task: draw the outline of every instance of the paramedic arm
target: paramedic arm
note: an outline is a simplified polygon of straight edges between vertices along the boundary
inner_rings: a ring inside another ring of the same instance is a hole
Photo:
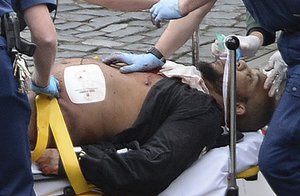
[[[267,31],[258,24],[247,10],[246,15],[246,28],[247,34],[245,35],[255,35],[262,40],[262,46],[266,46],[275,42],[275,33],[273,32],[269,32]]]
[[[261,46],[265,46],[270,44],[274,42],[275,40],[275,33],[272,33],[265,30],[255,21],[248,11],[246,13],[246,28],[247,32],[246,36],[237,36],[240,42],[240,49],[243,57],[253,57]],[[212,52],[217,58],[222,57],[226,55],[225,51],[221,51],[223,50],[218,47],[218,40],[216,40],[212,45]]]
[[[159,0],[118,0],[85,0],[86,2],[97,5],[102,6],[109,9],[120,11],[139,11],[143,10],[148,9],[153,5],[159,1]]]
[[[240,49],[242,57],[253,57],[261,46],[263,45],[265,38],[271,36],[259,26],[248,12],[246,12],[247,36],[237,36],[240,42]],[[225,49],[224,43],[219,43],[219,39],[216,39],[211,48],[212,54],[218,58],[226,58],[227,53]],[[220,48],[220,44],[223,45],[223,48]]]
[[[181,19],[172,21],[169,22],[168,26],[155,45],[156,48],[167,58],[168,58],[178,49],[189,39],[190,39],[194,31],[198,29],[200,24],[205,16],[210,11],[213,6],[215,2],[216,1],[210,1],[210,2],[188,14],[188,15]]]
[[[265,90],[270,88],[268,95],[271,97],[275,95],[275,93],[279,88],[281,84],[284,80],[286,75],[287,65],[283,60],[279,51],[276,51],[270,58],[267,65],[262,69],[267,73],[267,78],[264,85]],[[258,24],[250,14],[249,12],[246,13],[247,21],[247,35],[251,35],[258,36],[262,41],[262,46],[266,46],[275,42],[275,38],[276,38],[275,32],[269,32],[267,31]],[[262,36],[261,38],[259,35],[260,33]]]
[[[160,21],[169,20],[178,19],[199,8],[210,2],[216,2],[213,0],[199,0],[195,1],[189,0],[160,0],[159,2],[152,6],[150,10],[152,19],[156,24],[162,22]]]
[[[214,1],[209,3],[190,13],[186,16],[178,20],[170,21],[166,29],[158,41],[155,45],[155,47],[162,55],[166,59],[168,58],[190,38],[192,34],[198,27],[204,17],[210,10],[214,3]],[[120,62],[128,64],[128,66],[124,66],[119,70],[123,73],[127,73],[137,71],[143,71],[150,70],[161,67],[164,63],[152,54],[142,54],[140,55],[136,54],[116,53],[109,56],[103,60],[104,63],[109,64],[117,62]]]
[[[50,72],[55,60],[57,47],[57,41],[55,28],[49,13],[48,7],[44,4],[40,4],[29,8],[25,10],[24,14],[25,20],[30,30],[31,34],[32,40],[37,46],[34,55],[34,59],[35,69],[32,76],[32,90],[38,93],[41,93],[52,96],[59,96],[58,90],[59,88],[57,80],[53,77],[50,77]]]

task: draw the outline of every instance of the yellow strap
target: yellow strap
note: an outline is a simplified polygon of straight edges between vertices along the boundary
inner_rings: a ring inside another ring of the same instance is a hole
[[[73,149],[73,145],[71,140],[64,120],[59,106],[56,98],[52,98],[50,102],[51,106],[50,121],[50,126],[58,149],[60,154],[63,165],[69,180],[76,194],[84,193],[89,191],[88,185],[82,173],[78,162],[77,157]]]
[[[89,187],[80,169],[78,161],[75,153],[73,149],[73,145],[71,140],[61,112],[56,98],[50,99],[46,96],[42,95],[38,95],[36,99],[38,117],[37,121],[38,127],[39,132],[38,137],[39,144],[37,149],[38,151],[34,153],[34,159],[37,159],[43,152],[47,144],[48,136],[45,140],[44,132],[48,134],[49,123],[57,146],[63,165],[69,180],[76,194],[88,193]]]
[[[258,166],[254,166],[244,171],[237,174],[237,178],[246,178],[257,175],[259,171],[259,167]]]
[[[37,96],[35,100],[36,101],[37,113],[37,140],[35,148],[32,153],[32,161],[34,161],[34,162],[43,154],[45,149],[46,149],[48,141],[49,129],[49,122],[50,110],[50,106],[47,101],[43,101],[43,99],[40,99],[40,96]]]

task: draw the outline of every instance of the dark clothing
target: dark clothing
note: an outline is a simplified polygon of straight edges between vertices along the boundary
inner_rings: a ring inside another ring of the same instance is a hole
[[[283,30],[283,31],[278,41],[278,48],[281,53],[283,60],[290,66],[300,65],[300,9],[300,1],[298,0],[283,1],[279,0],[271,0],[259,1],[243,0],[245,5],[255,20],[265,29],[269,32],[273,32]]]
[[[300,160],[298,155],[300,154],[300,118],[300,31],[300,0],[294,0],[285,1],[279,0],[243,0],[247,8],[258,23],[264,28],[271,32],[282,30],[280,37],[277,42],[279,50],[283,59],[288,64],[287,84],[284,92],[270,122],[268,130],[260,149],[259,160],[259,164],[261,171],[276,194],[280,196],[291,195],[300,195]]]
[[[222,113],[217,104],[211,96],[195,90],[175,79],[166,78],[158,82],[150,91],[144,103],[140,113],[134,125],[113,138],[112,142],[104,142],[97,145],[89,145],[81,147],[88,154],[81,158],[80,163],[81,168],[86,179],[100,188],[108,195],[120,195],[124,196],[128,195],[132,196],[137,195],[141,196],[156,195],[162,191],[178,176],[198,158],[202,150],[211,148],[215,144],[217,137],[222,133],[221,126],[223,120]],[[131,150],[123,153],[118,153],[117,150],[125,147]]]
[[[2,34],[0,37],[0,114],[0,138],[1,148],[0,152],[1,156],[0,167],[0,196],[34,196],[35,194],[33,188],[33,179],[31,171],[31,157],[27,132],[30,116],[30,107],[26,94],[20,93],[18,92],[19,84],[18,80],[13,74],[13,65],[10,57],[7,52],[6,41]],[[12,7],[14,7],[15,0],[12,1],[8,0],[0,0],[0,16],[13,11]],[[26,8],[36,5],[35,3],[40,4],[43,0],[36,1],[26,0],[19,0],[20,3],[28,5]]]
[[[48,6],[49,12],[54,11],[52,10],[56,9],[56,0],[11,0],[14,8],[17,8],[23,13],[24,10],[34,6],[34,5],[45,4]]]
[[[249,0],[243,0],[244,3],[247,9],[256,21],[264,28],[268,31],[271,32],[277,31],[285,29],[290,30],[298,28],[299,31],[300,18],[299,13],[300,5],[300,1],[298,0],[280,1],[282,0],[255,0],[257,1]]]
[[[284,94],[283,94],[270,123],[267,133],[260,150],[259,159],[259,165],[261,170],[274,191],[278,196],[295,195],[300,195],[300,142],[300,116],[299,112],[300,104],[300,66],[295,66],[290,68],[289,67],[288,77],[289,77]],[[296,68],[298,70],[291,70]]]
[[[33,180],[31,172],[31,162],[29,144],[27,134],[30,115],[30,109],[26,94],[19,93],[18,90],[19,85],[17,80],[13,74],[13,67],[11,59],[7,52],[5,37],[0,36],[0,113],[0,138],[1,148],[0,152],[1,156],[0,167],[0,196],[31,196],[35,195],[33,188]],[[2,16],[6,13],[12,12],[10,1],[4,0],[0,0],[0,15]]]
[[[262,26],[257,23],[248,11],[246,13],[246,28],[247,32],[246,35],[250,35],[252,32],[257,31],[261,33],[262,33],[263,37],[263,46],[266,46],[275,42],[276,35],[275,32],[269,32],[265,30]]]
[[[9,0],[3,0],[1,1],[0,2],[0,17],[1,17],[6,13],[12,12],[12,10],[11,1]]]
[[[1,135],[0,140],[1,146],[0,155],[1,153],[0,170],[0,196],[6,196],[10,195],[19,196],[31,196],[35,195],[33,189],[33,180],[31,172],[31,158],[28,138],[27,134],[30,115],[30,109],[26,94],[22,94],[18,92],[18,88],[19,84],[17,80],[13,75],[13,71],[11,59],[6,50],[6,47],[0,46],[0,90],[0,131]],[[1,36],[0,40],[3,44],[3,39]]]

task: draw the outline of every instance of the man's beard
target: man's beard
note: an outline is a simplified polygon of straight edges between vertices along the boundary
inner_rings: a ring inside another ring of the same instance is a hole
[[[202,77],[206,80],[213,84],[215,86],[219,93],[222,93],[222,87],[223,79],[223,75],[215,70],[210,63],[200,61],[197,65],[196,68],[202,73]]]

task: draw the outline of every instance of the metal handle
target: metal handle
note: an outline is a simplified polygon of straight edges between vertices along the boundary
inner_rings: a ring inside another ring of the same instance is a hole
[[[192,62],[195,67],[199,61],[199,38],[198,34],[199,30],[198,28],[193,32],[192,37]]]
[[[229,112],[230,118],[230,170],[228,178],[228,186],[226,194],[226,196],[238,196],[238,187],[236,181],[236,49],[238,49],[239,45],[239,41],[237,37],[233,36],[230,36],[226,38],[225,43],[226,46],[229,50],[229,66],[230,64],[229,73],[228,87],[229,102],[230,108]]]

